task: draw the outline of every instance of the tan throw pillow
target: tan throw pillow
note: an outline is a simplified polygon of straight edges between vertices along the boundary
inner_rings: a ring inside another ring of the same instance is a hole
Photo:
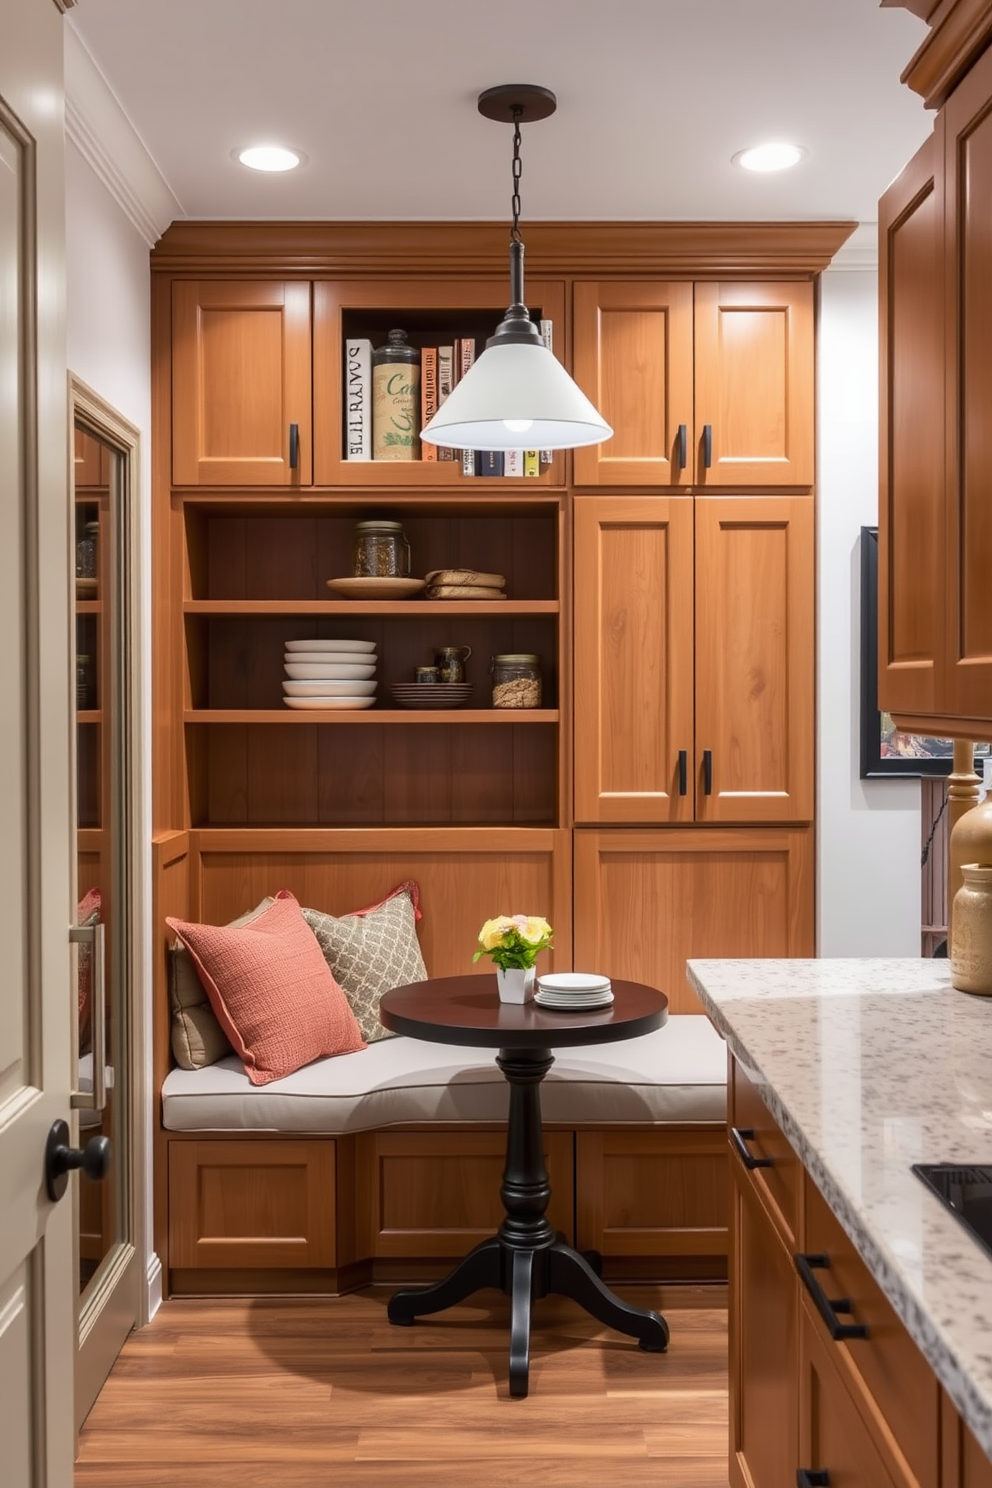
[[[169,954],[169,989],[172,1020],[171,1041],[174,1058],[180,1067],[187,1070],[196,1070],[214,1063],[234,1052],[212,1009],[192,957],[178,938]],[[238,928],[251,922],[274,902],[270,895],[248,913],[230,922],[230,928]]]
[[[192,956],[218,1020],[253,1085],[266,1085],[322,1058],[359,1051],[366,1047],[343,991],[333,977],[291,891],[281,890],[267,909],[243,927],[221,927],[191,923],[168,917],[165,922],[177,933]]]
[[[380,904],[339,917],[304,907],[302,914],[314,933],[334,978],[344,991],[366,1043],[390,1036],[379,1020],[379,1003],[386,990],[428,978],[416,933],[416,920],[420,918],[418,885],[410,880],[396,887]]]

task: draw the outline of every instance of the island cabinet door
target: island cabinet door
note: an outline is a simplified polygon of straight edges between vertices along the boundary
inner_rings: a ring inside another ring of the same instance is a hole
[[[691,282],[649,282],[576,282],[573,293],[573,360],[575,379],[615,432],[607,442],[573,452],[575,486],[648,486],[667,489],[693,482],[693,286]]]
[[[941,1488],[992,1488],[992,1462],[962,1419],[948,1396],[941,1391]]]
[[[660,824],[693,820],[692,756],[693,744],[693,502],[681,498],[588,496],[574,501],[574,561],[575,821]]]
[[[810,487],[814,480],[814,290],[811,282],[736,283],[709,282],[694,286],[696,482],[699,486]]]
[[[309,282],[251,282],[179,281],[173,286],[172,333],[173,482],[180,486],[309,486],[312,479],[311,407],[311,288]]]
[[[731,1155],[733,1216],[730,1281],[730,1331],[731,1429],[730,1476],[732,1488],[777,1488],[795,1482],[798,1459],[798,1290],[793,1262],[738,1155]]]
[[[829,1484],[842,1488],[915,1488],[915,1480],[893,1471],[891,1461],[879,1449],[878,1440],[850,1397],[830,1350],[830,1346],[804,1301],[800,1307],[800,1423],[797,1471],[776,1481],[806,1485]]]
[[[696,820],[723,823],[811,821],[814,807],[814,510],[810,497],[702,498],[695,502],[696,583],[695,588],[695,742]]]

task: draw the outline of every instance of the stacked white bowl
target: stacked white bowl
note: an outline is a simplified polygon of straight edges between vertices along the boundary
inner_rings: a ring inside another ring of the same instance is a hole
[[[346,639],[299,639],[286,641],[284,659],[287,680],[283,681],[284,701],[289,708],[317,710],[353,710],[370,708],[375,704],[376,682],[375,642]]]

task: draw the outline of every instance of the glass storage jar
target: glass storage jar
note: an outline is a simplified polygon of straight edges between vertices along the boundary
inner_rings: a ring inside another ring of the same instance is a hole
[[[492,656],[490,669],[493,677],[493,708],[518,709],[540,708],[542,699],[542,682],[539,656],[535,654],[511,653]]]
[[[353,554],[353,576],[358,577],[381,577],[404,578],[410,576],[411,562],[410,547],[401,523],[394,521],[370,520],[357,523],[354,531]]]

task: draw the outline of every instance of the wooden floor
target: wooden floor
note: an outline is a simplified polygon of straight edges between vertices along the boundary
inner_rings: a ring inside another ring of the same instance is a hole
[[[557,1488],[727,1488],[727,1320],[724,1288],[616,1288],[636,1305],[660,1307],[670,1323],[671,1341],[667,1355],[642,1353],[635,1341],[602,1328],[570,1301],[551,1297],[539,1302],[531,1352],[530,1395],[521,1401],[507,1395],[507,1301],[495,1291],[410,1328],[392,1327],[384,1313],[390,1290],[374,1288],[340,1299],[173,1300],[164,1304],[152,1324],[129,1340],[80,1434],[76,1488],[383,1488],[525,1488],[539,1484]]]

